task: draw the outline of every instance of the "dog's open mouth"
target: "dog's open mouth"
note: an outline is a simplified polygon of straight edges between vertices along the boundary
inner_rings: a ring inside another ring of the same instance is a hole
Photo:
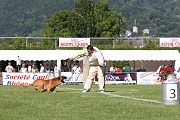
[[[63,80],[60,82],[65,83],[65,81],[64,81],[67,77],[66,76],[62,76]]]

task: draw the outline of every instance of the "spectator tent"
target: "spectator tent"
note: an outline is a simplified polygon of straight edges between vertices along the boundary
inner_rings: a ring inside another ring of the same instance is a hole
[[[171,64],[175,65],[175,61],[178,60],[180,60],[180,55],[178,50],[101,50],[102,54],[103,54],[105,59],[107,62],[107,70],[111,65],[111,61],[129,61],[130,64],[134,69],[135,70],[139,68],[143,67],[148,71],[156,71],[160,65],[167,64]],[[75,54],[81,50],[0,50],[0,61],[9,61],[13,60],[16,61],[18,56],[20,56],[21,60],[24,61],[52,61],[52,60],[56,61],[58,66],[61,66],[61,60],[67,59]]]

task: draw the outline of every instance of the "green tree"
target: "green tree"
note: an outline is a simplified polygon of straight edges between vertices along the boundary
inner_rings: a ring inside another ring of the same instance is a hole
[[[10,49],[8,44],[7,40],[3,39],[0,39],[0,46],[1,50],[3,50]]]
[[[148,40],[144,48],[142,49],[151,50],[158,48],[157,47],[156,43],[151,40]]]
[[[77,19],[75,19],[76,23],[75,31],[79,31],[79,30],[81,31],[77,33],[79,34],[76,34],[76,37],[93,37],[94,35],[94,24],[95,26],[94,17],[94,5],[93,0],[81,0],[75,4],[75,11],[73,11],[77,14],[75,14]]]
[[[95,27],[95,35],[93,36],[98,37],[112,37],[117,36],[115,37],[119,36],[120,31],[124,31],[125,24],[125,20],[123,19],[122,15],[117,13],[118,12],[113,9],[110,9],[108,6],[108,2],[100,2],[95,5],[95,11],[94,9],[95,13],[94,15],[95,17],[95,24],[96,22]]]
[[[72,22],[71,18],[73,15],[71,14],[74,14],[70,11],[67,11],[64,10],[57,12],[54,14],[53,15],[51,18],[46,21],[47,23],[47,27],[46,25],[44,30],[43,28],[43,32],[42,36],[51,37],[56,37],[58,36],[63,37],[67,37],[72,36],[72,34],[70,30],[71,26],[71,20]]]
[[[20,38],[14,38],[13,41],[12,47],[13,46],[12,48],[16,50],[21,50],[26,49],[26,41],[24,39]]]
[[[49,50],[51,50],[55,48],[55,45],[54,40],[46,39],[40,39],[38,43],[37,41],[37,46],[34,48],[38,49]]]
[[[47,20],[47,24],[44,29],[43,36],[53,37],[57,36],[58,37],[105,37],[110,37],[119,36],[119,32],[124,30],[126,22],[122,15],[117,13],[118,12],[113,9],[108,8],[108,3],[107,1],[94,3],[93,0],[81,0],[75,3],[75,10],[71,11],[60,11],[54,14],[51,18]],[[116,22],[118,17],[121,22]]]

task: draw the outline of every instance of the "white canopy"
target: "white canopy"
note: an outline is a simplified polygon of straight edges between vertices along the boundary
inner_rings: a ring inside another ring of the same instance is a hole
[[[101,50],[101,51],[104,56],[105,60],[110,61],[171,61],[180,60],[180,55],[178,50]],[[21,59],[21,60],[25,60],[29,61],[34,60],[32,61],[41,60],[45,61],[48,60],[57,60],[66,59],[72,56],[80,51],[81,50],[0,50],[0,60],[17,60],[18,55]]]
[[[178,60],[180,59],[180,55],[178,50],[106,50],[102,51],[102,52],[106,60],[123,61],[171,61]]]
[[[1,50],[0,53],[0,60],[17,60],[18,56],[22,59],[20,60],[35,61],[42,61],[55,60],[66,59],[77,52],[79,51],[73,50]]]

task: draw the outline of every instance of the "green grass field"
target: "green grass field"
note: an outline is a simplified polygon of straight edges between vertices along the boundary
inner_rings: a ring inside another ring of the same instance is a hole
[[[83,85],[59,85],[56,89],[57,93],[41,93],[30,87],[25,88],[21,86],[6,86],[0,85],[0,120],[180,120],[180,105],[162,105],[162,94],[161,85],[106,85],[106,93],[101,93],[97,92],[99,86],[93,85],[90,93],[82,93]]]

